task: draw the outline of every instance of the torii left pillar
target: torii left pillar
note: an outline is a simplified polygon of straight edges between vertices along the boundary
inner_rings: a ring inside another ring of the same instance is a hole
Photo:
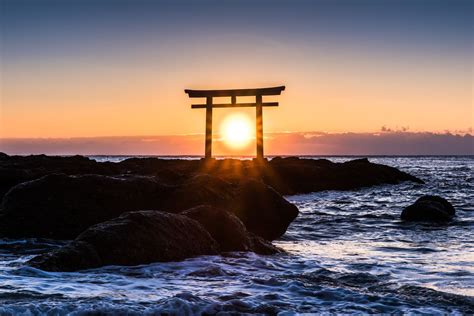
[[[209,160],[212,156],[212,114],[213,110],[212,103],[212,97],[207,97],[206,100],[206,120],[205,141],[205,158]]]

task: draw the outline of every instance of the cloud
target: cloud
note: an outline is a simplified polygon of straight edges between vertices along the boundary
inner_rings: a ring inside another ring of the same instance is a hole
[[[464,134],[419,132],[408,132],[406,128],[394,130],[385,127],[378,133],[334,133],[312,132],[272,133],[265,134],[265,154],[270,155],[474,155],[474,136],[469,133]],[[41,153],[55,155],[82,154],[87,155],[203,155],[204,139],[203,135],[170,135],[168,136],[135,136],[113,137],[69,138],[8,138],[0,139],[0,150],[9,154],[37,154]],[[215,140],[213,150],[217,155],[253,155],[255,146],[253,142],[243,149],[237,151],[227,147],[222,141]]]

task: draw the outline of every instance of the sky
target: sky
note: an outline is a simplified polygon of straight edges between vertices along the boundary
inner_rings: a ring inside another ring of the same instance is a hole
[[[375,141],[380,133],[396,135],[471,134],[474,120],[473,99],[473,22],[474,2],[469,0],[396,0],[232,1],[70,0],[0,0],[0,150],[11,149],[12,139],[49,139],[65,141],[69,139],[109,139],[115,137],[166,136],[176,144],[166,149],[174,154],[182,145],[178,136],[203,135],[205,111],[189,108],[192,101],[184,93],[184,88],[197,89],[247,88],[285,85],[286,89],[281,96],[265,99],[280,102],[280,107],[264,109],[264,130],[269,140],[271,135],[317,133],[340,135],[372,135]],[[238,111],[254,120],[254,109],[214,110],[214,124],[216,132],[226,116]],[[273,147],[276,153],[283,149],[305,152],[308,148],[291,149],[282,145]],[[200,143],[181,153],[189,154],[203,150]],[[314,143],[310,150],[316,154],[326,150]],[[81,148],[67,145],[63,151],[79,152]],[[465,149],[472,151],[472,138]]]

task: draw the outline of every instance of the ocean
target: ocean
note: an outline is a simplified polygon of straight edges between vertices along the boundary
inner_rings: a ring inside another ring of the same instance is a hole
[[[370,157],[369,161],[396,167],[424,180],[427,184],[404,183],[397,185],[384,185],[352,191],[327,191],[285,197],[299,207],[300,214],[282,238],[273,243],[287,251],[283,254],[262,256],[251,253],[229,253],[223,256],[202,256],[180,262],[160,263],[130,267],[112,266],[71,273],[46,272],[25,266],[25,262],[36,254],[61,246],[64,242],[41,239],[0,239],[0,314],[52,314],[139,314],[264,313],[271,314],[318,313],[381,313],[474,314],[474,157]],[[447,224],[403,223],[399,218],[402,209],[424,194],[439,195],[446,198],[455,206],[457,213],[455,220]],[[92,157],[98,160],[118,161],[128,157]],[[324,157],[333,161],[346,161],[354,157]]]

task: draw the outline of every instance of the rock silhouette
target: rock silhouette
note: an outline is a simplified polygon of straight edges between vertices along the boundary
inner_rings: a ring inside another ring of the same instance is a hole
[[[206,204],[225,209],[235,214],[244,224],[249,231],[268,240],[273,240],[283,235],[291,222],[295,219],[298,214],[298,209],[286,200],[277,192],[261,181],[253,180],[242,180],[236,183],[229,182],[211,175],[202,174],[194,177],[185,182],[174,191],[170,195],[164,208],[176,212],[199,205]]]
[[[290,194],[303,193],[326,190],[347,190],[382,184],[395,184],[403,181],[424,182],[420,179],[391,167],[378,164],[371,163],[366,159],[358,159],[343,163],[334,163],[325,159],[303,159],[296,157],[290,157],[286,158],[276,157],[266,163],[262,164],[247,160],[228,159],[204,161],[200,160],[193,160],[146,158],[130,158],[118,163],[106,162],[97,162],[89,158],[80,156],[66,157],[60,157],[40,155],[22,156],[9,156],[3,153],[0,157],[0,197],[15,185],[30,180],[36,179],[49,174],[62,173],[69,175],[94,174],[101,175],[121,175],[126,174],[154,176],[159,178],[162,183],[171,184],[177,184],[198,174],[205,174],[214,175],[231,182],[249,179],[261,179],[281,194]]]
[[[153,177],[135,176],[114,177],[97,175],[88,175],[70,176],[63,174],[51,174],[38,179],[17,185],[4,197],[0,211],[0,235],[14,238],[29,237],[39,237],[57,239],[73,239],[90,226],[118,216],[125,211],[147,209],[159,209],[170,188],[161,184]]]
[[[58,239],[73,239],[90,226],[118,216],[127,211],[149,209],[162,210],[175,213],[204,204],[221,207],[235,214],[245,225],[249,231],[269,240],[280,237],[298,214],[297,208],[264,183],[252,180],[233,184],[211,175],[198,175],[178,185],[163,185],[157,177],[128,175],[115,177],[96,175],[86,175],[70,176],[62,174],[51,174],[39,179],[23,183],[10,190],[3,200],[0,211],[0,235],[8,237],[38,237]]]
[[[427,195],[421,197],[415,201],[415,203],[407,207],[402,211],[401,215],[401,219],[408,221],[448,221],[452,219],[455,215],[455,210],[451,203],[445,199],[438,196]]]
[[[213,239],[218,242],[220,251],[251,251],[262,254],[270,254],[279,252],[279,250],[270,243],[262,238],[256,236],[252,233],[248,232],[243,223],[233,214],[225,210],[207,205],[202,205],[182,212],[181,214],[189,217],[199,222],[210,234]]]
[[[210,255],[218,253],[218,245],[205,229],[196,221],[182,215],[156,211],[137,211],[123,214],[119,217],[90,227],[69,244],[51,252],[37,256],[30,260],[28,264],[41,269],[51,271],[73,271],[99,267],[107,265],[135,265],[156,262],[176,261],[200,255]]]
[[[28,261],[29,265],[48,271],[73,271],[94,268],[109,265],[134,265],[155,262],[177,261],[200,255],[210,255],[228,251],[253,251],[260,254],[273,254],[281,251],[267,241],[247,231],[245,227],[235,215],[224,210],[208,206],[199,206],[179,214],[175,214],[158,211],[141,211],[127,212],[118,217],[108,221],[91,226],[73,241],[66,245],[49,253],[39,255]]]

